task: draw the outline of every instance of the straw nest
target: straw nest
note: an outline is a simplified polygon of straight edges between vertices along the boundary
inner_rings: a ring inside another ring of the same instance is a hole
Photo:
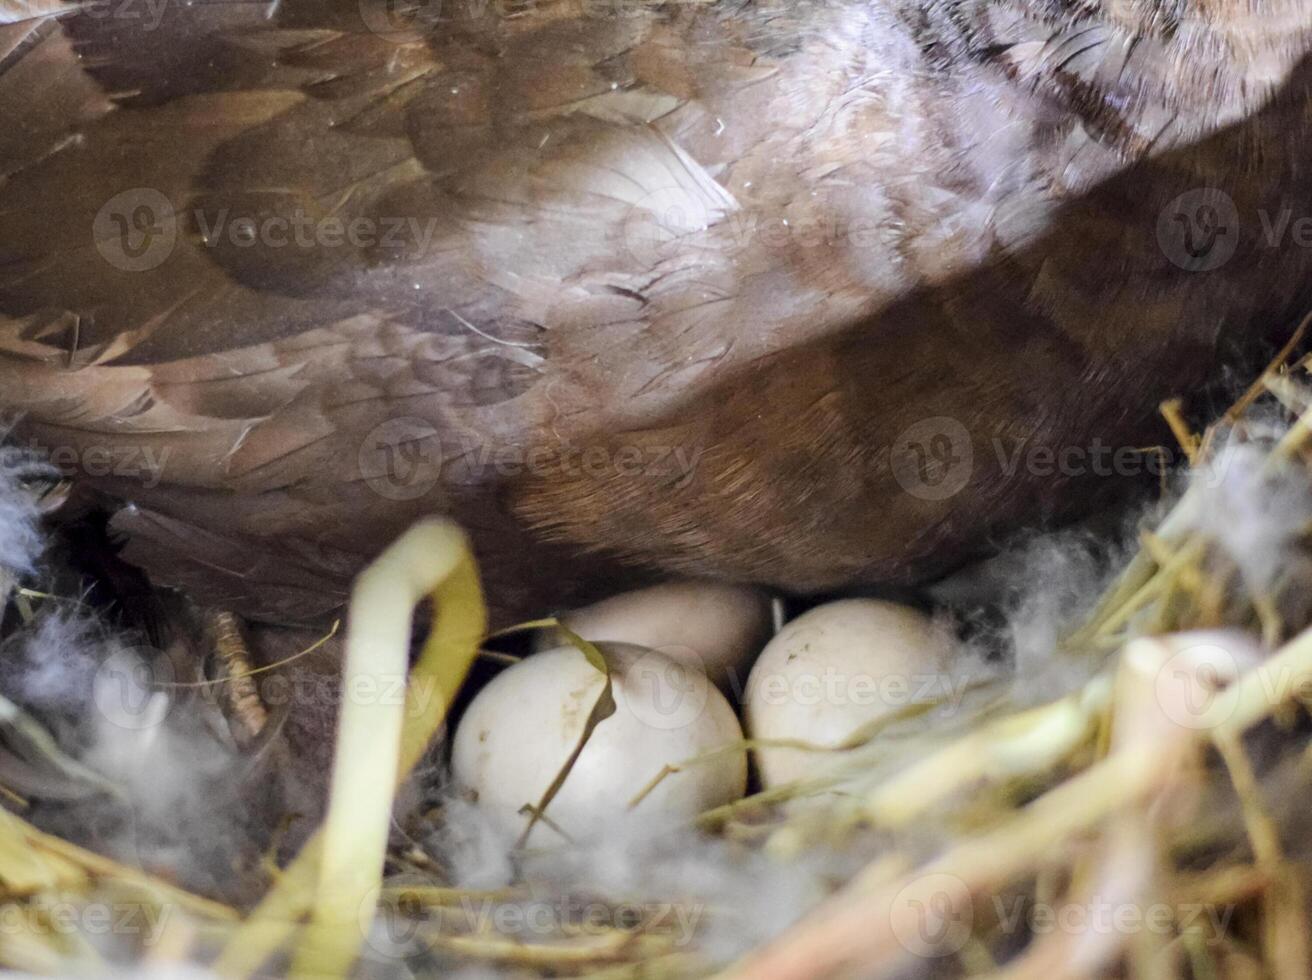
[[[1305,802],[1312,790],[1308,707],[1312,692],[1312,542],[1307,511],[1283,503],[1312,491],[1312,384],[1292,345],[1223,419],[1196,435],[1173,405],[1164,408],[1196,473],[1183,491],[1170,496],[1105,594],[1049,654],[1063,680],[1059,695],[1037,700],[1023,677],[983,680],[949,711],[922,706],[861,734],[823,780],[773,789],[701,816],[699,832],[717,841],[726,860],[787,865],[818,849],[847,858],[826,865],[826,894],[790,927],[747,953],[722,954],[669,923],[687,894],[670,893],[665,907],[594,892],[566,905],[525,854],[510,885],[480,892],[455,888],[440,855],[414,842],[448,818],[442,807],[410,811],[403,836],[391,827],[393,793],[432,752],[455,692],[487,639],[477,573],[460,530],[440,522],[418,526],[362,578],[348,618],[347,677],[396,668],[443,696],[344,708],[327,819],[291,862],[266,861],[258,901],[238,908],[78,847],[29,823],[18,793],[0,811],[0,961],[9,968],[42,973],[98,973],[131,961],[140,969],[190,967],[223,975],[437,975],[471,967],[513,976],[628,977],[738,976],[764,980],[841,976],[966,976],[1301,977],[1309,974],[1309,854]],[[8,701],[0,701],[3,740],[66,770],[77,767],[40,723]],[[1237,495],[1273,529],[1260,569],[1234,550],[1225,494]],[[51,597],[9,581],[9,631],[21,631]],[[412,611],[428,595],[436,612],[423,653],[408,667]],[[248,668],[235,661],[218,681],[241,691],[224,703],[255,712]],[[150,930],[112,929],[113,945],[87,928],[93,910],[154,925]],[[531,934],[508,928],[549,897],[556,910]],[[702,923],[732,920],[735,908],[698,908]],[[582,640],[575,641],[603,672],[605,662]],[[537,809],[549,819],[550,792]]]

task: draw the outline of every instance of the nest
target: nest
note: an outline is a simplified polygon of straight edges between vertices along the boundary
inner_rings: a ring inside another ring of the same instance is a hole
[[[425,976],[470,969],[477,975],[648,978],[725,975],[771,980],[833,976],[963,976],[1302,977],[1310,972],[1308,894],[1312,881],[1305,801],[1312,790],[1312,537],[1312,391],[1295,340],[1243,398],[1201,435],[1191,431],[1175,405],[1163,408],[1194,468],[1189,484],[1165,504],[1103,595],[1050,652],[1061,690],[1035,703],[1034,687],[1005,676],[979,681],[957,705],[909,709],[846,745],[820,780],[772,789],[702,815],[696,840],[676,837],[674,847],[712,847],[718,861],[760,869],[808,862],[824,893],[794,922],[748,950],[705,941],[706,931],[744,913],[670,881],[653,881],[642,895],[585,887],[531,853],[513,853],[510,881],[488,890],[457,887],[439,849],[423,845],[452,821],[451,807],[410,809],[403,835],[391,825],[394,795],[431,751],[462,681],[487,641],[477,572],[460,530],[443,523],[424,523],[396,544],[361,580],[349,616],[347,679],[409,669],[412,695],[404,706],[345,705],[326,820],[290,861],[266,860],[256,902],[217,901],[36,828],[15,795],[0,812],[0,877],[4,898],[0,962],[13,969],[54,974],[193,965],[220,975]],[[76,770],[41,722],[0,701],[5,740]],[[409,666],[412,611],[429,594],[435,614],[422,655]],[[261,711],[239,658],[219,680],[237,692],[234,711]],[[1237,554],[1232,537],[1251,533],[1236,509],[1256,511],[1270,540]],[[20,589],[10,597],[21,624],[48,596]],[[123,928],[88,936],[94,910],[120,917]],[[571,638],[601,672],[606,663],[585,640]],[[550,819],[550,790],[534,812]],[[604,693],[592,723],[605,724]]]

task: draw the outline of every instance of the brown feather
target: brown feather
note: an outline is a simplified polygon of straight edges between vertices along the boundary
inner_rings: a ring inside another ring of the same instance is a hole
[[[544,0],[513,16],[496,3],[446,4],[444,20],[401,22],[383,0],[285,0],[268,4],[162,4],[153,26],[88,11],[0,26],[0,405],[25,413],[26,431],[127,505],[118,522],[155,576],[274,622],[310,622],[341,601],[353,572],[415,517],[446,512],[472,528],[501,619],[580,598],[618,581],[609,559],[809,589],[925,576],[1000,530],[1087,497],[1085,481],[1006,471],[994,446],[1140,445],[1158,399],[1211,370],[1220,341],[1275,329],[1307,300],[1308,250],[1263,248],[1255,215],[1307,202],[1309,0],[1066,5],[1030,0],[817,0],[639,5],[619,16],[578,0]],[[1180,193],[1223,187],[1244,217],[1235,258],[1209,274],[1184,272],[1158,246],[1158,217]],[[948,416],[966,431],[976,462],[962,491],[943,501],[906,491],[906,430]]]

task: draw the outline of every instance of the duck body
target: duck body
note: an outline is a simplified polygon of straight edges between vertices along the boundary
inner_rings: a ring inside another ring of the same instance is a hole
[[[1002,530],[1082,500],[1108,460],[1151,441],[1157,403],[1207,377],[1228,345],[1257,343],[1302,311],[1312,252],[1270,237],[1282,217],[1312,214],[1307,52],[1312,40],[1312,2],[1271,0],[1258,15],[1199,5],[1060,9],[1038,2],[839,0],[686,3],[472,2],[402,11],[371,0],[277,0],[269,4],[144,4],[137,20],[96,5],[0,26],[0,407],[21,417],[19,432],[122,506],[115,524],[155,578],[268,622],[313,622],[341,605],[354,573],[416,517],[443,512],[469,527],[500,619],[586,598],[633,566],[804,590],[925,578]]]

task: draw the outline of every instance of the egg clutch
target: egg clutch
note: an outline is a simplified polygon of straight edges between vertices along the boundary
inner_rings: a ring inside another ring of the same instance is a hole
[[[873,599],[847,599],[818,606],[786,623],[776,623],[774,601],[759,589],[683,580],[623,594],[560,617],[562,627],[538,634],[535,652],[502,671],[476,695],[459,722],[452,747],[452,771],[458,789],[498,831],[537,847],[590,838],[622,826],[658,829],[690,824],[701,814],[744,797],[752,770],[763,789],[820,777],[839,753],[866,740],[873,725],[911,706],[931,703],[951,689],[957,639],[945,625],[909,606]],[[594,644],[607,669],[598,670],[578,641]]]

